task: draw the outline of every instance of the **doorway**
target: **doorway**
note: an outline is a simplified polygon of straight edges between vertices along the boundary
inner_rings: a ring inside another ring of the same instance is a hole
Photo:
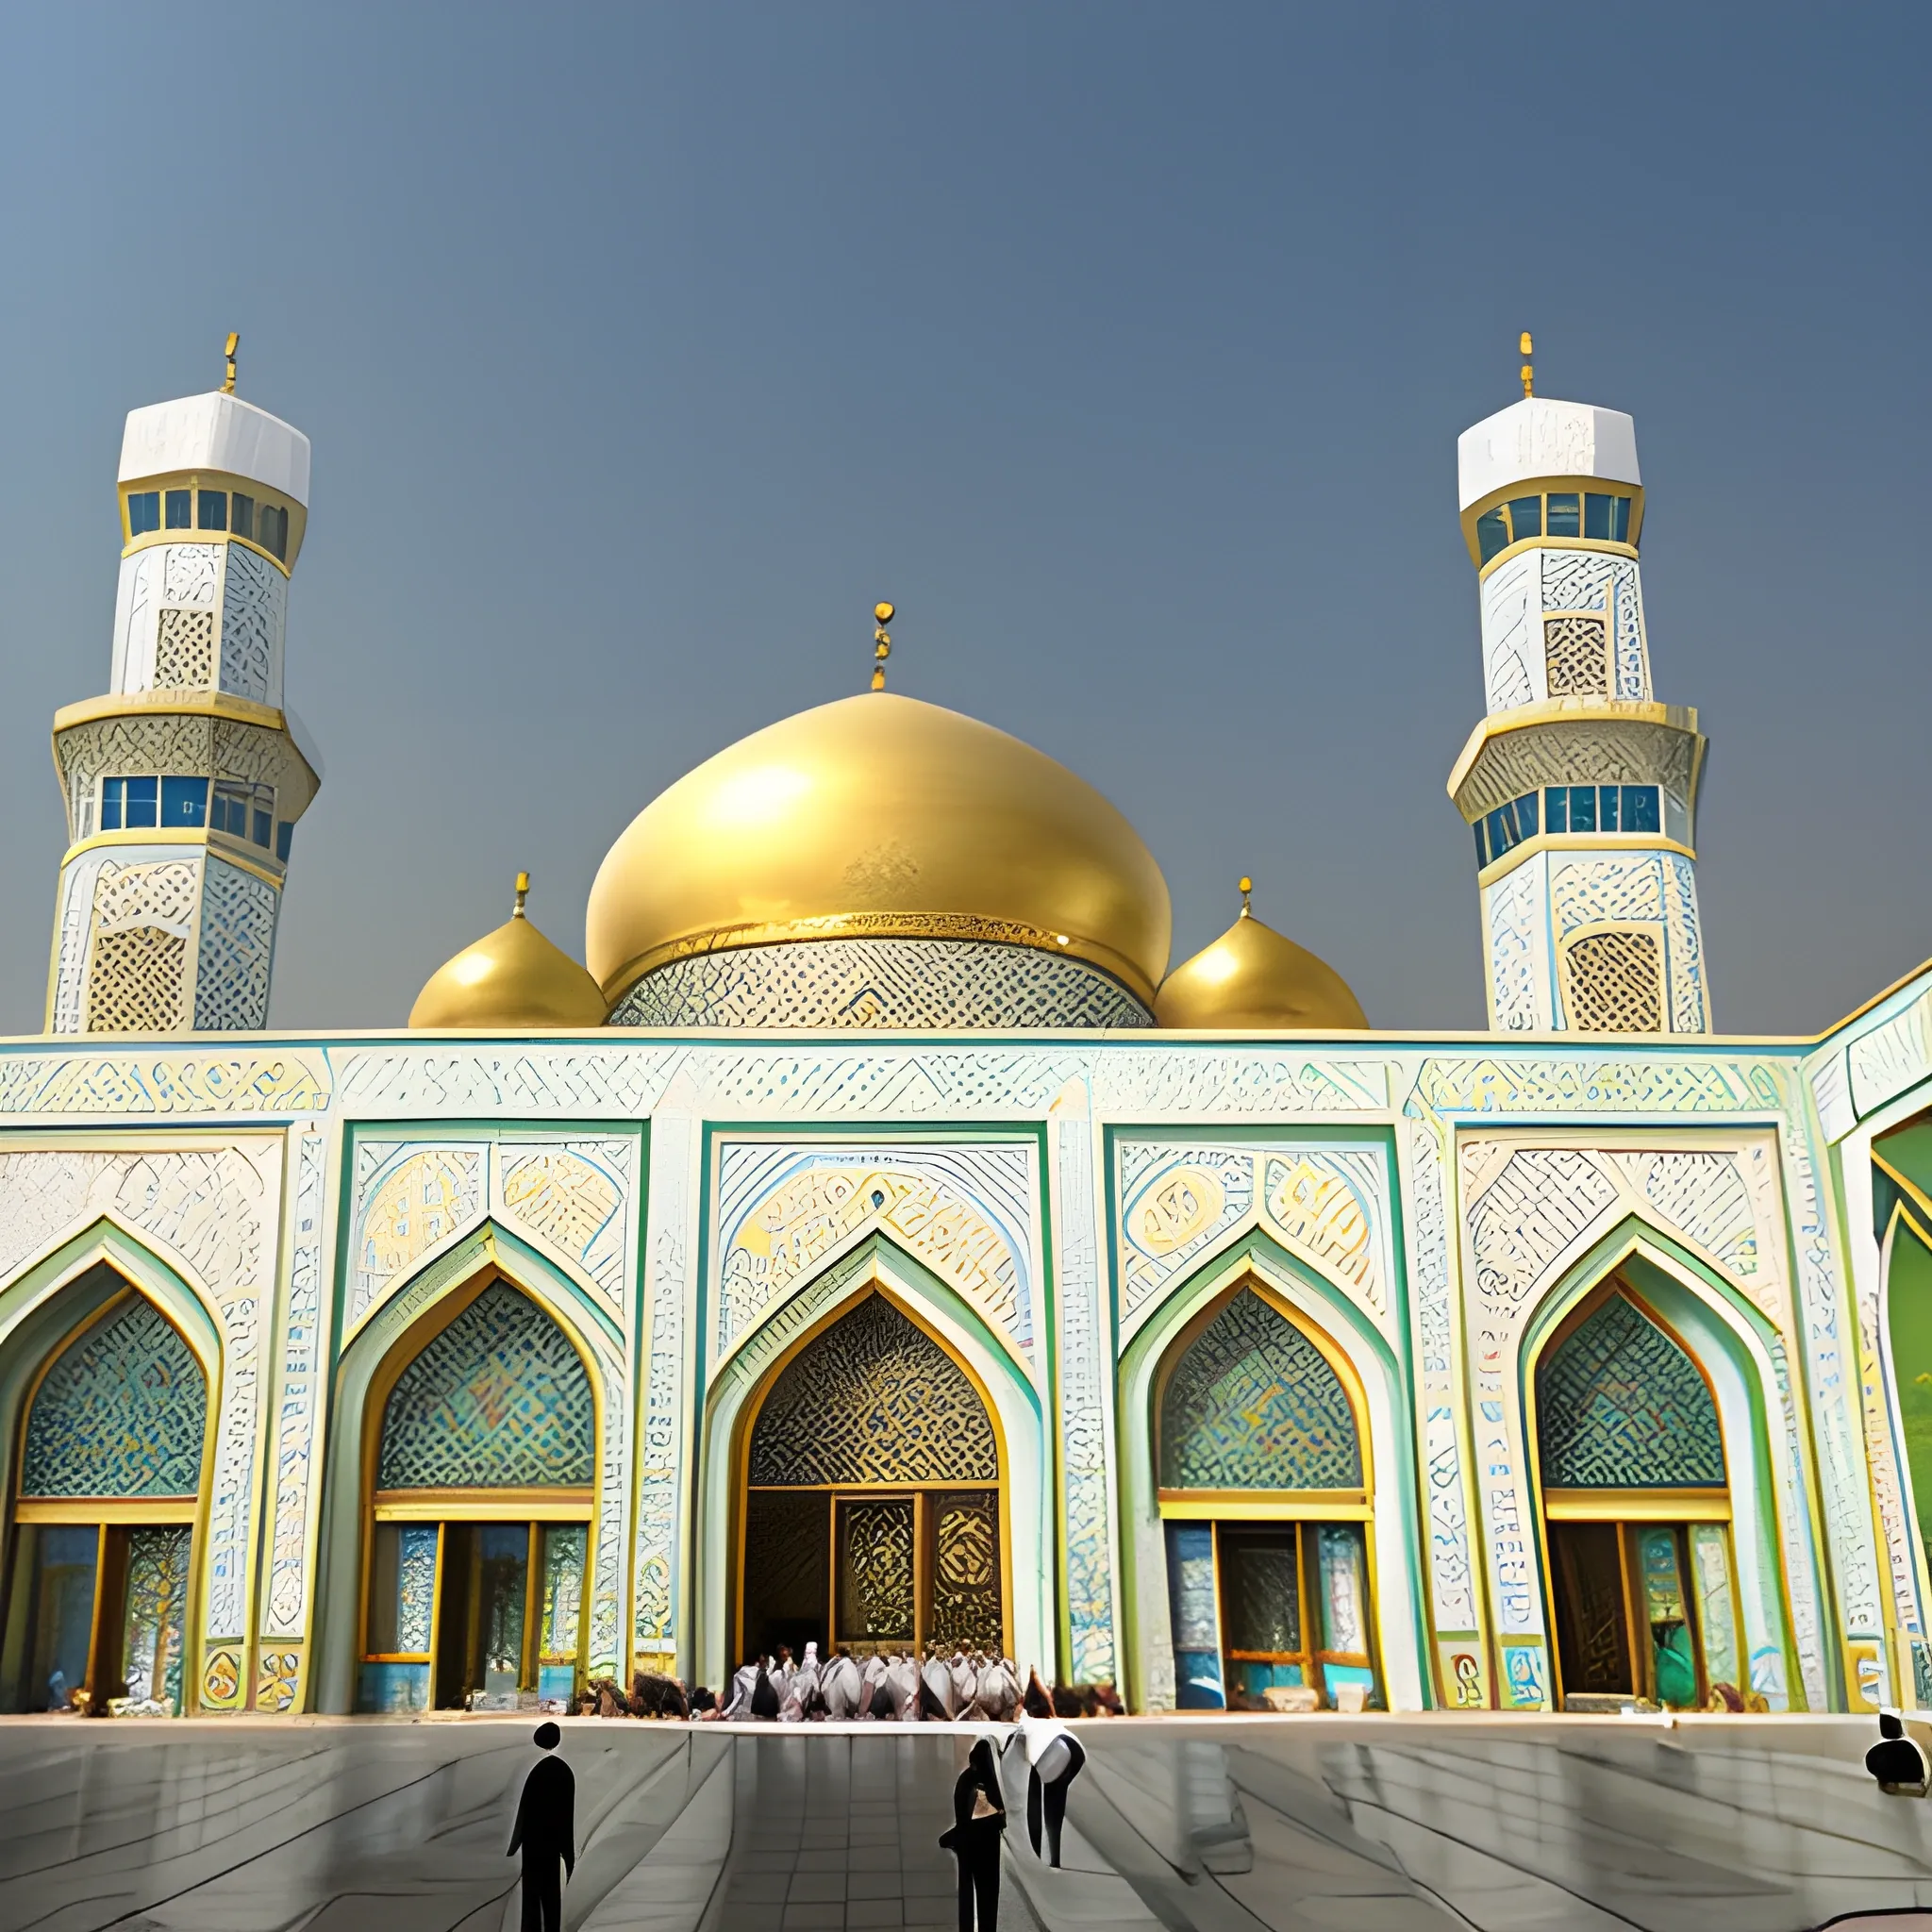
[[[1712,1696],[1713,1663],[1735,1672],[1736,1636],[1732,1625],[1727,1530],[1716,1523],[1557,1521],[1550,1525],[1559,1676],[1566,1708],[1582,1709],[1641,1699],[1674,1708],[1702,1708]],[[1722,1578],[1721,1589],[1699,1591],[1699,1578]]]

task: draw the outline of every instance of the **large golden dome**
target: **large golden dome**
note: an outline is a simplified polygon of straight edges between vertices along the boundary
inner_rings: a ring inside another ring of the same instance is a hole
[[[732,949],[806,941],[918,939],[999,941],[1061,955],[1102,969],[1149,1007],[1165,967],[1171,936],[1170,897],[1158,864],[1123,815],[1091,787],[1041,752],[982,722],[900,694],[874,691],[783,719],[726,748],[667,789],[632,822],[607,855],[590,895],[585,949],[590,969],[613,1007],[642,975],[669,963]]]
[[[1255,1029],[1364,1029],[1369,1021],[1348,984],[1324,961],[1253,916],[1247,902],[1249,880],[1241,880],[1242,908],[1234,925],[1210,945],[1177,966],[1161,986],[1155,1006],[1157,1022],[1161,1027],[1245,1031]]]

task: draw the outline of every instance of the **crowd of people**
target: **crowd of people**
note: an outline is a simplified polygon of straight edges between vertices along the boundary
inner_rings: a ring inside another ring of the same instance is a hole
[[[683,1721],[848,1722],[981,1721],[1005,1724],[1025,1717],[1062,1719],[1124,1715],[1124,1708],[1113,1685],[1045,1685],[1035,1669],[1023,1686],[1013,1660],[974,1652],[873,1653],[862,1657],[840,1648],[822,1662],[814,1641],[797,1660],[786,1645],[746,1661],[721,1693],[662,1674],[637,1671],[627,1691],[613,1678],[592,1678],[575,1701],[576,1715]]]

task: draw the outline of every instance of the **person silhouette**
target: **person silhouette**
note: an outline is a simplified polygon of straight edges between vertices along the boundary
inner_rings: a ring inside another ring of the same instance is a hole
[[[1868,1771],[1887,1792],[1925,1791],[1928,1780],[1927,1759],[1918,1743],[1906,1736],[1900,1715],[1886,1709],[1879,1716],[1880,1741],[1867,1752],[1864,1762]]]
[[[991,1742],[983,1736],[976,1740],[954,1789],[955,1825],[939,1839],[940,1845],[955,1852],[958,1868],[958,1932],[975,1932],[975,1905],[977,1932],[997,1932],[1002,1837],[1007,1821]]]
[[[561,1932],[561,1886],[558,1867],[560,1858],[566,1873],[574,1874],[574,1774],[562,1759],[546,1755],[534,1765],[525,1780],[507,1857],[522,1852],[522,1932]],[[561,1741],[558,1726],[547,1721],[535,1730],[533,1741],[544,1753],[554,1752]]]

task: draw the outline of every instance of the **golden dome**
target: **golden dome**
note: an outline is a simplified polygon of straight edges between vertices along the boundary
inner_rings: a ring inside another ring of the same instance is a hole
[[[1242,908],[1236,922],[1220,939],[1175,968],[1160,988],[1154,1007],[1158,1024],[1165,1028],[1258,1029],[1365,1029],[1369,1023],[1354,993],[1339,974],[1319,958],[1254,917],[1247,903],[1250,882],[1241,880]]]
[[[667,789],[631,822],[606,857],[589,897],[587,961],[612,1006],[644,974],[672,960],[742,946],[853,937],[991,940],[1062,953],[1106,970],[1147,1005],[1165,967],[1171,935],[1170,897],[1158,864],[1123,815],[1091,787],[1041,752],[981,721],[899,694],[874,691],[783,719],[726,748]]]
[[[411,1028],[601,1027],[608,1011],[593,979],[581,966],[541,934],[525,916],[528,874],[519,874],[512,919],[452,958],[427,980],[408,1015]]]

